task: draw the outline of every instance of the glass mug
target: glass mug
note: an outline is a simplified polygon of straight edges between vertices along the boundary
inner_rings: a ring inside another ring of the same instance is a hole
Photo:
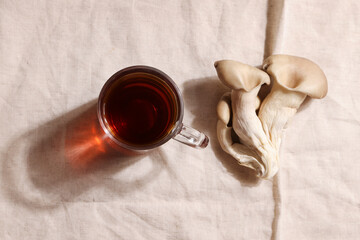
[[[206,135],[182,123],[183,118],[184,106],[183,100],[180,91],[172,79],[165,73],[153,67],[139,65],[128,67],[117,72],[106,82],[101,91],[98,100],[97,114],[101,127],[109,138],[118,146],[130,150],[147,150],[155,148],[162,145],[171,139],[174,139],[180,142],[195,148],[205,148],[208,144],[209,140]]]

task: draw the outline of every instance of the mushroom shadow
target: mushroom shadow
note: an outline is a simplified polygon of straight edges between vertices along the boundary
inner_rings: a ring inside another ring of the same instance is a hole
[[[230,155],[223,151],[219,143],[218,144],[216,129],[217,117],[216,110],[217,104],[223,94],[231,90],[225,86],[219,81],[216,76],[202,78],[192,79],[184,83],[183,96],[184,96],[185,108],[191,112],[195,117],[191,125],[207,134],[210,140],[209,148],[211,147],[215,155],[231,175],[240,181],[243,186],[254,186],[259,184],[259,179],[255,175],[254,171],[246,167],[239,165],[236,160],[231,157]]]
[[[11,200],[25,207],[43,209],[53,208],[61,206],[60,202],[79,201],[88,201],[89,196],[82,195],[96,187],[105,192],[111,192],[105,196],[93,196],[91,201],[102,201],[107,197],[117,197],[140,189],[146,184],[150,182],[161,172],[163,164],[163,157],[159,148],[145,154],[141,154],[120,148],[114,145],[103,131],[97,119],[96,104],[94,100],[32,130],[23,134],[9,144],[8,151],[3,155],[2,181],[7,187],[6,192]],[[139,172],[135,167],[129,168],[145,157],[151,160],[151,168]],[[134,172],[131,179],[120,178],[113,176],[125,169]]]

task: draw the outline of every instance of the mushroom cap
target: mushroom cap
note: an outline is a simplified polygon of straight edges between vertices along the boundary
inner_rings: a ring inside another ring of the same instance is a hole
[[[223,95],[218,103],[217,108],[217,115],[219,119],[220,120],[225,124],[227,125],[229,123],[231,115],[231,96],[230,92],[228,92]]]
[[[270,83],[270,79],[268,75],[263,71],[255,67],[235,61],[231,60],[221,60],[215,62],[214,65],[216,69],[218,76],[222,83],[232,89],[237,90],[244,89],[247,93],[256,87],[265,83],[268,84]]]
[[[281,86],[288,90],[303,93],[313,98],[322,98],[326,96],[328,90],[328,86],[326,77],[324,73],[320,67],[315,63],[305,58],[295,56],[285,55],[273,55],[264,60],[263,69]]]

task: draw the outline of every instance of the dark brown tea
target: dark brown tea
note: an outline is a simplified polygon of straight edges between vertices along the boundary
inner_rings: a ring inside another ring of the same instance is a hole
[[[155,144],[160,141],[172,131],[178,118],[178,102],[175,94],[169,85],[161,79],[156,76],[146,73],[132,73],[121,77],[113,82],[108,88],[105,95],[101,109],[105,123],[112,134],[117,140],[131,146],[143,146]]]

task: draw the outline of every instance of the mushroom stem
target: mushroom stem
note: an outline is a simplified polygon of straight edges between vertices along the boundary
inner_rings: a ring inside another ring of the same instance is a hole
[[[224,94],[221,98],[217,106],[218,123],[217,124],[217,136],[221,147],[225,152],[229,154],[237,160],[239,164],[255,170],[258,176],[261,176],[265,172],[264,167],[258,160],[256,154],[247,147],[240,143],[237,143],[233,141],[231,134],[233,128],[229,125],[231,114],[231,92]]]
[[[277,151],[279,151],[283,131],[287,122],[295,115],[298,109],[307,96],[302,93],[289,91],[283,88],[278,84],[275,81],[273,87],[268,96],[266,97],[261,105],[259,112],[259,118],[262,124],[264,131],[266,135],[270,140]]]
[[[277,151],[272,147],[270,142],[267,137],[264,133],[262,125],[259,119],[256,114],[255,107],[256,98],[259,90],[261,86],[258,86],[252,90],[248,92],[241,90],[233,90],[231,96],[232,100],[233,120],[233,127],[235,132],[239,137],[242,143],[247,146],[253,151],[257,154],[258,158],[263,164],[265,168],[265,172],[262,172],[261,177],[265,178],[269,178],[273,176],[272,173],[277,171],[277,165],[272,164],[273,161],[277,162]]]
[[[228,125],[218,119],[217,128],[217,135],[221,148],[227,153],[233,157],[237,160],[239,164],[252,169],[255,170],[257,175],[260,176],[265,172],[264,167],[258,160],[256,154],[247,147],[240,143],[236,143],[232,141],[231,132],[232,128],[227,126]]]

